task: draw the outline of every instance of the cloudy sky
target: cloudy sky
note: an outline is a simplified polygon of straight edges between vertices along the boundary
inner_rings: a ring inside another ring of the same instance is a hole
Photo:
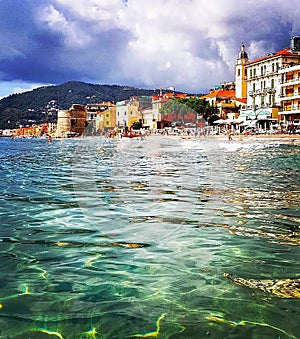
[[[289,47],[290,37],[300,34],[300,8],[298,0],[222,0],[57,0],[0,0],[0,60],[0,97],[47,84],[58,84],[71,80],[78,80],[92,83],[130,85],[145,88],[162,88],[173,86],[178,90],[193,93],[204,93],[217,83],[233,80],[234,66],[242,41],[244,41],[250,60]]]

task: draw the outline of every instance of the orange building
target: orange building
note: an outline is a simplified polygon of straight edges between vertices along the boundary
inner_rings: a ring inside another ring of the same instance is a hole
[[[213,91],[206,95],[200,98],[208,100],[211,106],[215,107],[216,113],[221,119],[227,119],[230,115],[234,115],[235,118],[237,118],[239,114],[239,110],[242,104],[246,104],[247,99],[236,98],[235,94],[235,90],[218,89]]]

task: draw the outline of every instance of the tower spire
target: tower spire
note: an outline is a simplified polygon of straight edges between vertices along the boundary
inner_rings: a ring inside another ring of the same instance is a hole
[[[242,40],[241,49],[242,50],[240,50],[238,59],[246,59],[247,62],[248,60],[248,56],[245,50],[244,40],[243,42]]]

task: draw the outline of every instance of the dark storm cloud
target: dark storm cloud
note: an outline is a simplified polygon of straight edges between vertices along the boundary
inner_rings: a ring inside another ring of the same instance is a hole
[[[55,84],[70,80],[77,80],[106,83],[135,84],[146,87],[155,87],[174,86],[179,89],[193,92],[207,89],[219,82],[233,80],[233,70],[242,40],[245,44],[250,60],[287,47],[291,36],[300,34],[299,10],[297,0],[291,0],[287,3],[283,3],[278,0],[250,1],[229,0],[225,2],[197,0],[154,0],[150,3],[146,0],[41,0],[37,1],[23,0],[1,0],[0,5],[0,27],[1,33],[0,56],[1,65],[0,74],[1,81],[17,81],[26,83]]]

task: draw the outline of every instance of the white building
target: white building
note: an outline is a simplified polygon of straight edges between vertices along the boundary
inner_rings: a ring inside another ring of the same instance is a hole
[[[293,37],[291,40],[291,45],[290,47],[275,53],[273,53],[245,64],[245,69],[247,88],[247,104],[242,109],[239,116],[248,119],[265,119],[278,118],[278,111],[280,110],[281,102],[281,75],[280,70],[294,64],[299,63],[300,59],[299,37]]]
[[[156,129],[157,127],[157,122],[153,113],[153,112],[152,108],[150,108],[142,110],[142,115],[143,127],[148,129],[151,130]]]
[[[116,127],[121,128],[126,128],[124,127],[128,126],[128,100],[123,100],[125,101],[120,101],[116,103]]]

